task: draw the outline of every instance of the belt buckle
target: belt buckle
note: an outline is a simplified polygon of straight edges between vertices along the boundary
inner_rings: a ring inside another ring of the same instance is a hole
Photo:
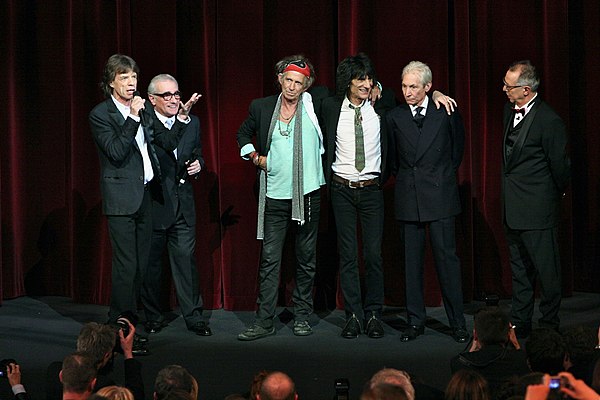
[[[356,181],[356,182],[349,180],[347,180],[348,187],[354,189],[359,187],[360,183],[360,181]]]

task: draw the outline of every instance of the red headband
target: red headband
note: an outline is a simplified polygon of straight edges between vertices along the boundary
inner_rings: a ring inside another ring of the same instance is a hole
[[[290,71],[293,71],[298,72],[310,78],[310,69],[308,65],[308,64],[303,61],[292,61],[284,68],[283,73]]]

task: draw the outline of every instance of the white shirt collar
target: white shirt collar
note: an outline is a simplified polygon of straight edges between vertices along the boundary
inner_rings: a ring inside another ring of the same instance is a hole
[[[514,107],[516,109],[525,109],[527,113],[533,105],[535,100],[537,96],[537,93],[535,93],[533,97],[524,105],[520,107],[515,104]]]
[[[423,107],[423,109],[421,113],[423,115],[427,114],[426,113],[429,101],[428,95],[427,97],[426,95],[421,105],[410,105],[411,110],[413,114],[413,116],[416,112],[416,108],[419,107]]]
[[[170,120],[171,122],[170,126],[172,126],[174,122],[175,118],[175,116],[169,117],[167,117],[159,113],[158,111],[154,110],[157,117],[160,121],[162,124],[166,126],[166,124],[165,124],[167,120]]]

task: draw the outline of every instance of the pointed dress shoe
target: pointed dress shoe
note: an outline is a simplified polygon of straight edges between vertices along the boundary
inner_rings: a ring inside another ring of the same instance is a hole
[[[134,340],[134,342],[132,348],[132,354],[135,356],[145,356],[150,354],[150,352],[146,345],[146,343]]]
[[[455,341],[459,343],[466,343],[470,338],[470,336],[468,332],[465,328],[455,328],[454,327],[452,336]]]
[[[164,327],[169,326],[167,322],[163,320],[164,321],[148,321],[144,324],[145,330],[146,332],[150,334],[159,333]]]
[[[382,324],[380,320],[374,316],[373,316],[368,320],[366,328],[366,333],[369,338],[382,338],[384,335],[384,329]]]
[[[400,338],[402,342],[407,342],[416,339],[417,336],[424,334],[424,326],[411,325],[401,334],[401,338]]]
[[[200,336],[211,336],[212,332],[210,328],[206,322],[202,321],[196,323],[189,327],[187,329],[195,333]]]
[[[361,331],[361,327],[360,323],[355,314],[352,315],[347,321],[341,333],[341,336],[348,339],[353,339],[358,337]]]

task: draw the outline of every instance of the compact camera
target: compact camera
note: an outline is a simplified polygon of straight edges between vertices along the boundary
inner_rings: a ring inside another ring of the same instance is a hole
[[[549,380],[549,388],[552,390],[557,390],[563,387],[567,386],[568,382],[566,378],[559,376],[551,376]]]
[[[0,377],[7,377],[7,368],[9,364],[17,364],[17,362],[13,359],[4,359],[0,361]]]

